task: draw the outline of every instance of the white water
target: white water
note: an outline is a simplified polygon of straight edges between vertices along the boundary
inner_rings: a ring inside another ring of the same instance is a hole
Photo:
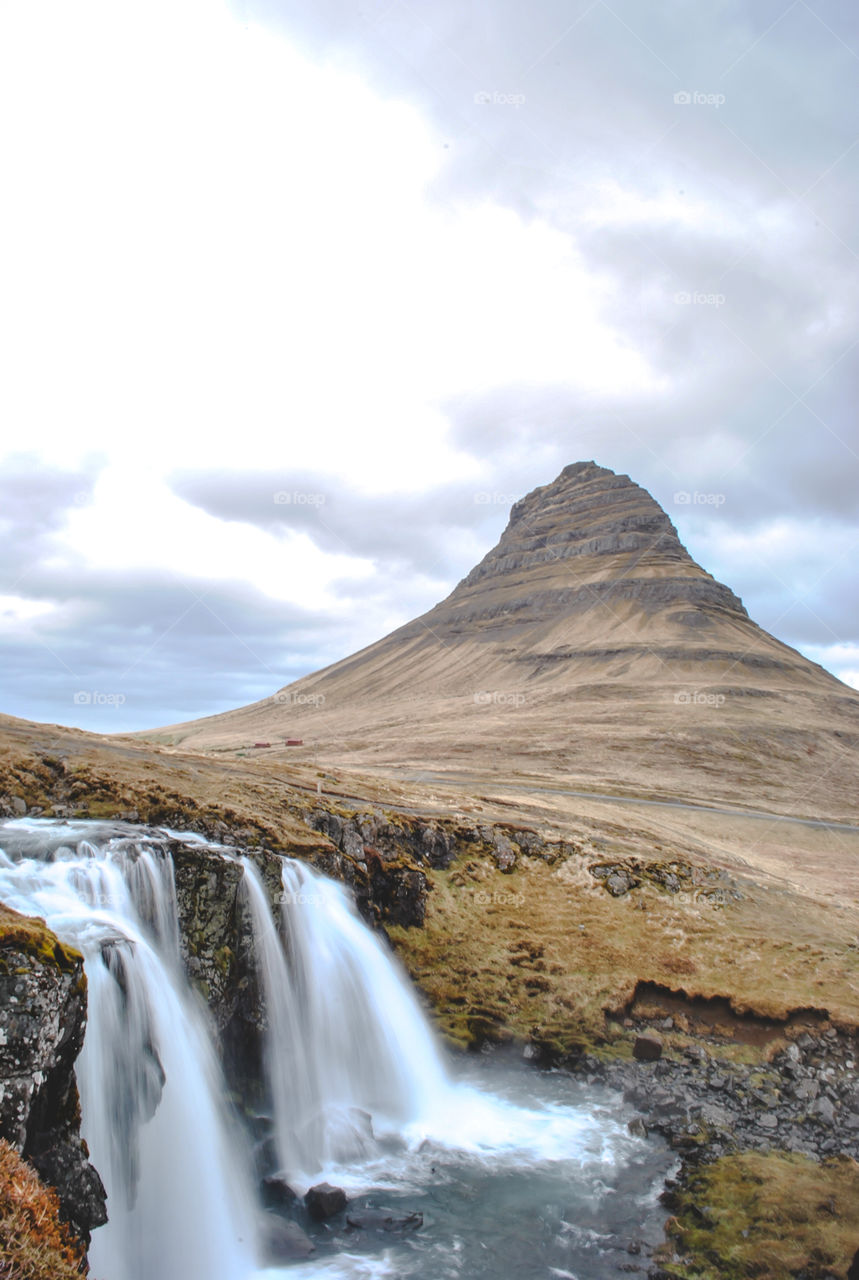
[[[284,860],[282,920],[275,922],[254,864],[242,858],[260,984],[268,1010],[266,1066],[278,1160],[296,1191],[326,1178],[360,1197],[376,1190],[416,1196],[440,1217],[438,1237],[428,1230],[407,1245],[355,1253],[349,1235],[316,1242],[329,1255],[281,1269],[260,1271],[254,1242],[259,1210],[250,1178],[244,1138],[230,1125],[211,1024],[189,989],[181,968],[169,837],[202,844],[201,837],[105,824],[22,821],[0,823],[0,899],[24,913],[43,915],[57,934],[83,951],[89,984],[89,1026],[77,1068],[85,1136],[108,1191],[109,1224],[93,1233],[92,1272],[102,1280],[326,1280],[404,1275],[473,1277],[498,1274],[483,1240],[500,1239],[518,1213],[539,1224],[547,1197],[576,1195],[583,1206],[608,1203],[634,1143],[613,1117],[570,1106],[562,1088],[547,1102],[539,1084],[514,1083],[518,1103],[454,1080],[404,973],[359,917],[346,890],[302,864]],[[548,1247],[567,1257],[559,1241],[570,1226],[558,1216]],[[472,1225],[468,1197],[477,1195],[483,1217]],[[212,857],[236,854],[212,846]]]
[[[271,1018],[266,1060],[275,1113],[278,1148],[283,1170],[292,1185],[302,1190],[324,1175],[347,1187],[401,1183],[409,1163],[402,1155],[425,1144],[500,1159],[597,1161],[611,1157],[611,1141],[621,1130],[566,1106],[522,1107],[449,1078],[439,1046],[402,970],[361,920],[346,889],[303,864],[284,859],[283,934],[286,948],[281,947],[255,867],[244,859],[260,971]]]
[[[33,856],[14,863],[4,856],[0,870],[0,899],[23,913],[42,915],[58,935],[82,950],[88,982],[88,1027],[76,1070],[81,1096],[83,1133],[108,1193],[109,1225],[94,1232],[90,1255],[93,1274],[109,1280],[168,1280],[232,1280],[250,1274],[255,1264],[253,1201],[241,1151],[222,1111],[223,1084],[207,1025],[179,969],[172,863],[154,841],[109,838],[100,846],[83,840],[75,848],[59,847],[49,862]]]

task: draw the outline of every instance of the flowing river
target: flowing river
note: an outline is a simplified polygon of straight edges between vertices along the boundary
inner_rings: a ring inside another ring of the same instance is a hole
[[[661,1140],[631,1137],[620,1098],[577,1083],[564,1073],[537,1071],[511,1053],[449,1057],[440,1045],[405,975],[380,938],[362,922],[346,889],[301,863],[283,858],[283,900],[275,917],[252,859],[191,834],[125,824],[24,819],[0,822],[0,900],[22,913],[42,916],[59,937],[82,951],[88,980],[88,1025],[77,1067],[84,1135],[108,1193],[109,1223],[94,1232],[90,1254],[94,1280],[333,1280],[343,1277],[414,1277],[418,1280],[561,1277],[601,1280],[647,1264],[636,1252],[661,1240],[665,1214],[657,1197],[675,1160]],[[299,1196],[280,1216],[303,1229],[315,1251],[305,1259],[274,1265],[270,1259],[273,1212],[262,1208],[247,1117],[228,1101],[213,1024],[182,966],[171,848],[177,839],[241,863],[258,983],[267,1011],[264,1069],[277,1173]],[[346,1189],[349,1210],[321,1224],[310,1221],[300,1196],[323,1180]]]

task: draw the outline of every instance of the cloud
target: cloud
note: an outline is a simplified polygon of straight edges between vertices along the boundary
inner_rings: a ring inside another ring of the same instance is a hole
[[[501,495],[460,482],[412,494],[360,492],[343,484],[334,485],[326,473],[287,472],[186,472],[174,474],[170,484],[176,494],[217,519],[242,522],[275,534],[284,530],[304,532],[320,550],[370,560],[378,573],[420,574],[438,583],[471,567],[468,557],[477,555],[486,540],[482,537],[488,525],[497,524],[498,506],[510,506],[524,491]]]
[[[427,6],[336,0],[286,7],[277,0],[156,0],[137,9],[88,0],[76,5],[7,6],[0,17],[0,111],[17,122],[5,154],[7,246],[0,327],[7,367],[0,411],[19,456],[0,459],[0,519],[10,552],[0,587],[0,629],[18,713],[65,719],[71,687],[129,693],[123,709],[90,701],[75,712],[90,727],[163,722],[236,705],[360,647],[439,600],[498,538],[514,498],[589,457],[643,483],[665,507],[694,556],[741,594],[755,619],[844,671],[854,671],[859,618],[853,605],[859,450],[855,441],[856,177],[858,15],[850,5],[724,0],[706,9],[676,0],[645,10],[633,0],[499,0],[488,8],[445,0]]]

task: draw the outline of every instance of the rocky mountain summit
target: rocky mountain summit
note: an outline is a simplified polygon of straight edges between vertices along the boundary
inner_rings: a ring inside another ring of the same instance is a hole
[[[704,800],[804,816],[849,819],[858,813],[852,782],[859,753],[859,694],[752,622],[739,598],[694,562],[668,516],[642,486],[593,462],[578,462],[516,503],[498,543],[440,604],[369,647],[248,707],[145,735],[155,741],[192,750],[256,750],[257,741],[288,752],[285,739],[301,739],[299,750],[326,764],[436,775],[466,783],[488,777],[526,786],[540,783],[652,798]]]
[[[647,492],[629,479],[589,461],[568,466],[552,484],[536,489],[514,505],[501,540],[467,576],[447,600],[412,625],[419,628],[435,616],[440,621],[514,625],[526,622],[545,622],[600,607],[611,616],[621,601],[633,600],[650,613],[673,603],[747,616],[739,598],[700,569],[683,546],[667,515]],[[690,612],[675,620],[683,625],[701,625],[702,616]]]

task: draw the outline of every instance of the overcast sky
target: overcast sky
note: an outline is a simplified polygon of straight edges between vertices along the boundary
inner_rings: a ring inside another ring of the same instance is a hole
[[[859,439],[857,401],[859,14],[852,0],[363,0],[75,0],[0,0],[0,331],[0,459],[2,711],[104,731],[147,727],[240,706],[365,645],[441,600],[498,538],[513,500],[583,458],[628,474],[655,494],[698,562],[741,595],[754,620],[859,688]]]

